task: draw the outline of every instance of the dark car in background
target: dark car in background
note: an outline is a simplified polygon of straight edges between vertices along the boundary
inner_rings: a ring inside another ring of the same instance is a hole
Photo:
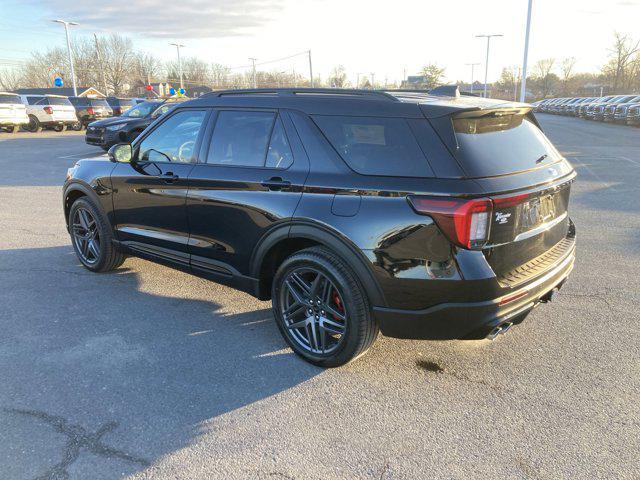
[[[288,345],[307,361],[325,367],[339,366],[364,354],[379,334],[407,339],[451,339],[492,338],[524,320],[535,306],[550,301],[568,277],[574,266],[576,234],[568,213],[570,191],[576,172],[545,136],[527,104],[462,96],[456,87],[427,92],[320,89],[283,89],[215,92],[175,106],[129,144],[115,145],[106,159],[80,161],[68,171],[62,199],[72,245],[80,262],[90,271],[105,272],[118,268],[128,254],[143,257],[238,288],[264,300],[270,299],[276,323]]]
[[[88,124],[94,121],[113,116],[113,112],[110,106],[105,99],[97,98],[79,97],[69,96],[69,100],[74,107],[80,124],[78,129],[82,128],[86,128]]]
[[[131,142],[148,126],[157,118],[177,104],[177,101],[160,100],[140,103],[131,108],[118,117],[114,117],[94,122],[88,125],[85,137],[86,144],[100,146],[107,151],[111,146],[121,142]]]
[[[635,104],[640,103],[640,95],[634,95],[613,105],[607,107],[605,110],[604,120],[607,122],[626,123],[627,113],[629,107]]]
[[[135,100],[131,98],[107,97],[106,100],[113,112],[113,116],[119,116],[137,104]]]

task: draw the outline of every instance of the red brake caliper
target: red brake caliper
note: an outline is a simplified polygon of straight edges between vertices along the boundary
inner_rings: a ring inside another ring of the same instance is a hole
[[[337,308],[337,309],[340,313],[344,313],[344,308],[342,304],[342,302],[338,293],[335,289],[332,294],[332,299]],[[334,320],[339,321],[340,319],[336,316],[334,314]]]

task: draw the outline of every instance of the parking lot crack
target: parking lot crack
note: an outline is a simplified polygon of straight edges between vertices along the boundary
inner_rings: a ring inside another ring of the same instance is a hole
[[[45,472],[34,479],[38,480],[69,479],[68,467],[76,461],[84,450],[96,455],[111,459],[117,459],[147,467],[151,463],[147,460],[128,453],[122,450],[104,444],[101,437],[119,427],[117,422],[108,422],[99,427],[95,432],[89,432],[84,427],[70,423],[63,417],[49,414],[41,411],[25,409],[5,408],[4,411],[15,414],[35,418],[49,425],[57,432],[67,437],[61,461],[51,467]]]

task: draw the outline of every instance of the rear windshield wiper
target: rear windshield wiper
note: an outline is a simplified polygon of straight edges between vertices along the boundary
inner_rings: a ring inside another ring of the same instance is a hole
[[[547,154],[544,154],[538,158],[535,163],[538,164],[544,161],[548,156]]]

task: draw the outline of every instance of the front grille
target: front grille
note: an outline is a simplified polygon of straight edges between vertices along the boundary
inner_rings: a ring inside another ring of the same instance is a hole
[[[526,263],[506,273],[498,278],[499,286],[506,287],[515,287],[543,273],[551,268],[567,256],[573,248],[575,244],[575,235],[572,228],[570,234],[545,253]]]

